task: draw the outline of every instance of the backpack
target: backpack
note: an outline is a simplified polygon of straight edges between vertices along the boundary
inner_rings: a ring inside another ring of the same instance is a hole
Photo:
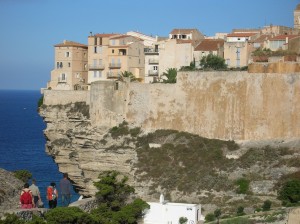
[[[23,191],[23,192],[20,199],[22,204],[32,204],[32,196],[30,192],[31,191]]]
[[[50,185],[47,189],[47,199],[50,200],[48,201],[53,200],[52,197],[53,193],[53,189]]]
[[[56,190],[51,186],[50,185],[47,189],[47,198],[49,201],[52,200],[56,200]]]

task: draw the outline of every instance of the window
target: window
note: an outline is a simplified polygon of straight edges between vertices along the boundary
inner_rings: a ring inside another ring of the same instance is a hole
[[[60,68],[63,68],[63,64],[64,63],[60,62]]]
[[[70,52],[66,52],[65,56],[68,57],[70,57]]]
[[[77,79],[80,78],[80,73],[76,73],[75,76]]]
[[[57,69],[60,68],[60,63],[58,62],[57,61],[56,66]]]
[[[158,66],[153,66],[153,70],[157,71],[158,70]]]
[[[102,71],[99,71],[99,78],[103,77],[102,76]]]
[[[97,76],[97,71],[92,72],[94,73],[94,78],[98,77]]]
[[[68,67],[71,67],[71,63],[69,61],[68,63]]]
[[[115,45],[115,40],[111,40],[111,45]]]
[[[95,45],[94,49],[94,53],[97,53],[97,47]]]
[[[114,49],[112,49],[112,53],[114,53]]]
[[[65,73],[62,73],[61,76],[61,80],[66,80],[66,76]]]

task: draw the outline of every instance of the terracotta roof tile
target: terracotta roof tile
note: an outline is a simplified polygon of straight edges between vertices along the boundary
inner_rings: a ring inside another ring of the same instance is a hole
[[[291,39],[295,38],[296,37],[300,37],[300,35],[279,35],[277,36],[276,36],[272,38],[269,39],[272,41],[281,40],[285,40],[286,38]]]
[[[88,48],[88,46],[84,44],[79,43],[71,41],[64,41],[64,42],[54,45],[54,47],[79,47]]]
[[[195,49],[195,51],[217,51],[220,47],[224,46],[224,40],[218,39],[206,39],[202,41]]]
[[[253,42],[257,43],[261,43],[265,41],[265,40],[269,40],[272,36],[273,35],[264,34],[262,35],[259,36],[259,37],[252,41]]]
[[[228,34],[227,37],[248,37],[256,35],[258,33],[230,33],[232,34]]]

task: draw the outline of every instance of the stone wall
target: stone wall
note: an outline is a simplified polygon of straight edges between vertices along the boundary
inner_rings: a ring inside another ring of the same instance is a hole
[[[86,102],[88,105],[90,101],[89,95],[89,91],[81,91],[75,90],[77,91],[71,90],[43,90],[44,97],[44,101],[43,104],[47,106],[52,105],[63,105],[71,103],[80,102]]]
[[[275,61],[277,62],[261,63],[253,63],[248,65],[248,72],[251,73],[299,73],[300,71],[300,63],[298,62],[291,62]],[[276,60],[274,56],[272,60]]]
[[[110,84],[102,82],[93,84],[91,90],[91,123],[96,126],[100,126],[104,124],[113,126],[124,119],[134,126],[141,126],[144,130],[152,131],[158,129],[173,129],[192,133],[211,138],[242,140],[279,139],[300,138],[300,74],[265,74],[261,73],[251,74],[244,72],[180,72],[176,84],[151,84],[133,83],[129,84],[119,83],[119,90],[113,89],[113,84],[107,89]]]

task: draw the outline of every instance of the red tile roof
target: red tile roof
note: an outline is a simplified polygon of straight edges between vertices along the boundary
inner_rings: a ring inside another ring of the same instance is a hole
[[[54,45],[54,47],[79,47],[88,48],[88,46],[84,44],[79,43],[71,41],[67,41],[67,40],[63,42],[58,44]]]
[[[170,34],[189,34],[195,32],[193,31],[197,31],[197,29],[173,29]]]
[[[259,36],[259,37],[252,41],[253,42],[257,43],[261,43],[265,41],[265,40],[269,40],[272,36],[273,35],[264,34],[262,35]]]
[[[218,39],[206,39],[202,41],[195,49],[195,51],[217,51],[220,47],[224,46],[224,40]]]
[[[282,40],[286,40],[287,37],[289,40],[297,37],[300,37],[300,35],[279,35],[277,36],[276,36],[272,38],[270,38],[271,41]]]
[[[258,33],[230,33],[232,34],[228,34],[227,37],[248,37],[256,35]]]

